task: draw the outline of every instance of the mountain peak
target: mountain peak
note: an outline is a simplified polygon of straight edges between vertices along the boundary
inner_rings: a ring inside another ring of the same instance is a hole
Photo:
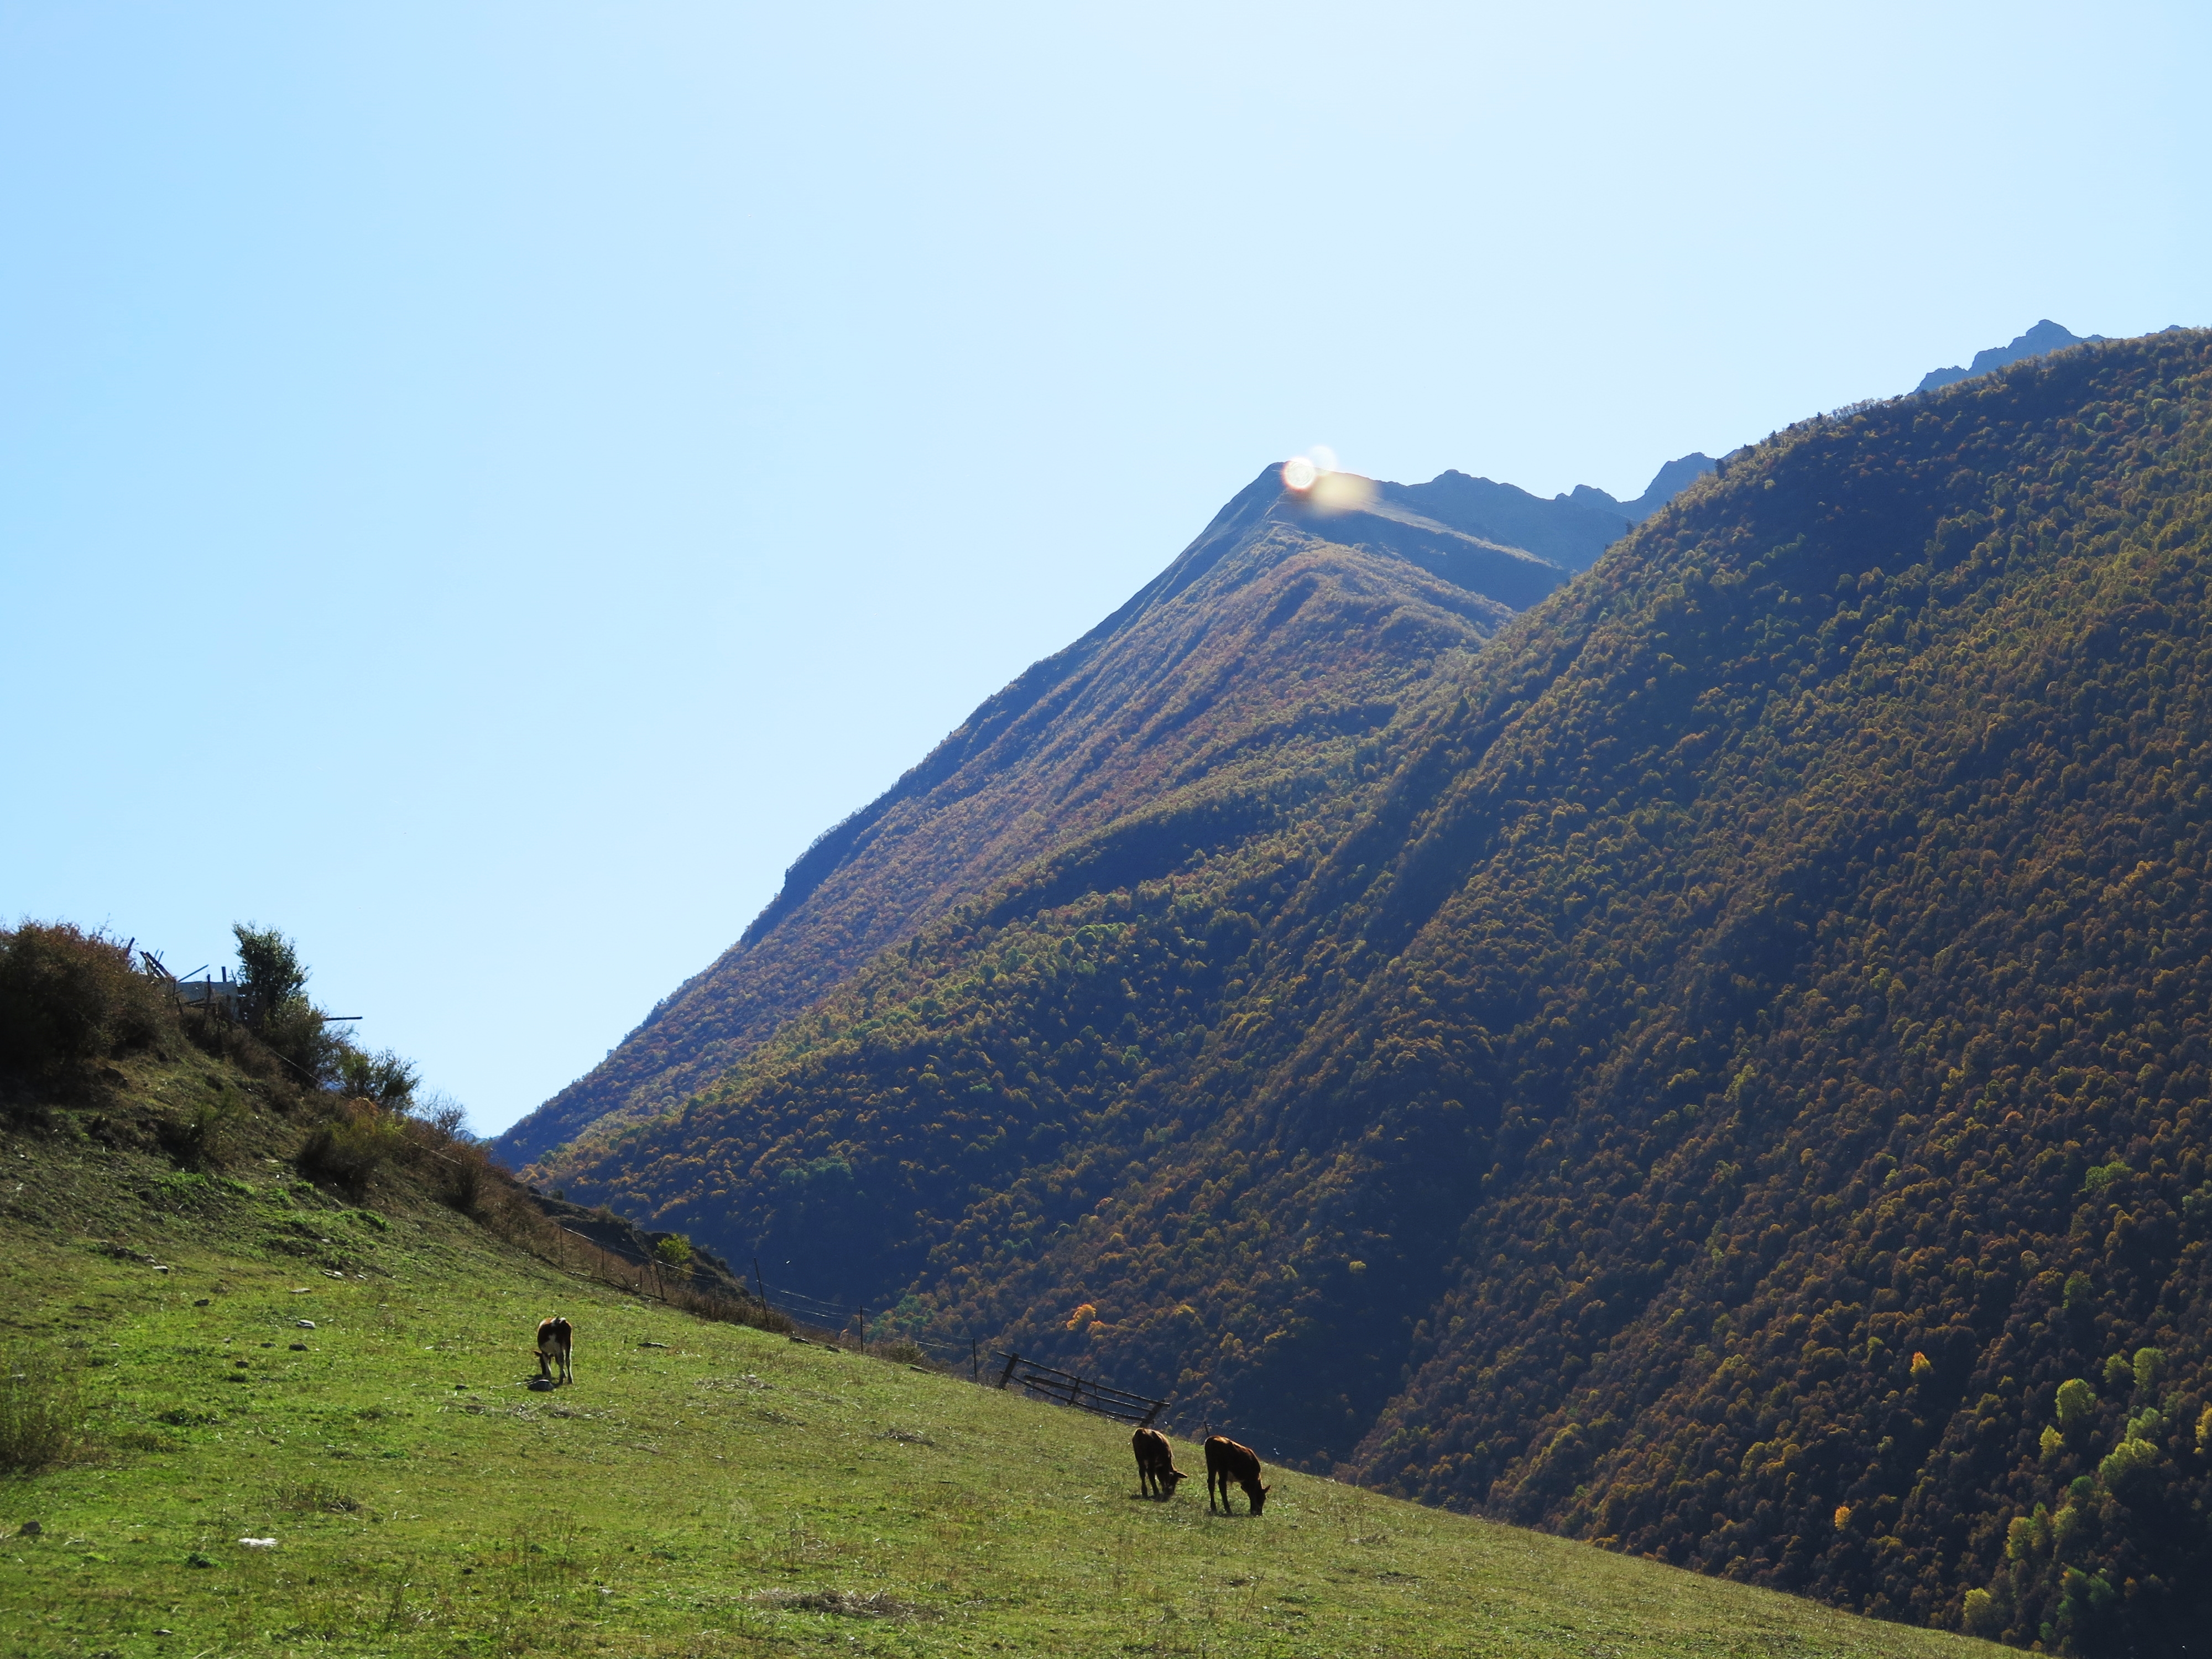
[[[1952,367],[1930,370],[1914,390],[1922,392],[1931,391],[2023,361],[2083,343],[2102,342],[2106,337],[2100,335],[2080,337],[2046,317],[2003,347],[1995,347],[1978,351],[1967,368]]]
[[[1643,495],[1627,502],[1620,501],[1606,491],[1586,485],[1577,485],[1572,492],[1554,496],[1555,501],[1619,515],[1637,525],[1670,501],[1699,476],[1718,470],[1716,460],[1698,451],[1663,464]]]

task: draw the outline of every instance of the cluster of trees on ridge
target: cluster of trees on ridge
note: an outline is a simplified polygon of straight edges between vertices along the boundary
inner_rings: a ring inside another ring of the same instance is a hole
[[[2206,1505],[2212,1497],[2206,1139],[2212,1103],[2212,337],[2198,331],[2077,349],[1936,393],[1802,424],[1735,459],[1491,646],[1407,689],[1388,722],[1311,767],[1288,755],[1271,810],[1208,830],[1137,813],[1008,878],[889,953],[678,1109],[570,1148],[561,1178],[718,1244],[904,1285],[906,1314],[1176,1394],[1186,1415],[1262,1425],[1285,1449],[1431,1501],[1476,1508],[1860,1608],[2084,1655],[2178,1650],[2208,1614]]]

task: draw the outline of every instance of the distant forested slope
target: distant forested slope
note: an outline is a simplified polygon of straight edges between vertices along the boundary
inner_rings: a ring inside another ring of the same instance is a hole
[[[1895,1617],[1960,1624],[2082,1655],[2185,1651],[2209,1614],[2212,1105],[2212,336],[2192,331],[2063,350],[1948,389],[1801,424],[1731,462],[1480,653],[1447,658],[1356,738],[1279,774],[1282,808],[1217,838],[1167,833],[1138,850],[1107,834],[1009,869],[665,1115],[588,1138],[560,1166],[568,1186],[838,1288],[904,1289],[901,1314],[1178,1393],[1177,1410],[1433,1501],[1477,1507]]]

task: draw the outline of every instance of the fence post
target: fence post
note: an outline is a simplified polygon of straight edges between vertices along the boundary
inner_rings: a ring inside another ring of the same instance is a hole
[[[980,1384],[980,1356],[978,1341],[971,1338],[971,1382]]]
[[[1007,1362],[997,1386],[1002,1391],[1007,1385],[1019,1360],[1018,1354],[1008,1353]]]

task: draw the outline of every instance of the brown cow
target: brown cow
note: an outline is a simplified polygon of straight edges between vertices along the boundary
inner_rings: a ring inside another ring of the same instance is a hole
[[[537,1332],[537,1345],[541,1381],[553,1381],[557,1366],[559,1382],[573,1382],[571,1359],[573,1327],[564,1317],[555,1316],[541,1321]]]
[[[1171,1443],[1161,1431],[1141,1426],[1133,1432],[1132,1443],[1139,1473],[1141,1496],[1156,1496],[1164,1502],[1173,1497],[1177,1483],[1189,1477],[1174,1468]]]
[[[1208,1480],[1209,1512],[1213,1510],[1215,1487],[1218,1484],[1221,1513],[1231,1513],[1227,1495],[1233,1482],[1247,1495],[1250,1515],[1261,1516],[1270,1487],[1260,1481],[1261,1464],[1256,1454],[1250,1449],[1223,1436],[1212,1434],[1203,1443]]]

